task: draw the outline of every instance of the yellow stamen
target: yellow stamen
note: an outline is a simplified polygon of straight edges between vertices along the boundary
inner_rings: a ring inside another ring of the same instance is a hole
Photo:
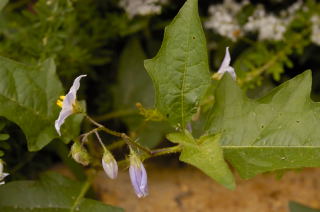
[[[220,80],[222,78],[223,74],[219,73],[215,73],[212,75],[212,79],[215,80]]]
[[[59,98],[62,100],[66,99],[65,98],[65,96],[60,96]]]
[[[59,100],[57,100],[56,104],[60,107],[62,108],[63,106],[63,101]]]

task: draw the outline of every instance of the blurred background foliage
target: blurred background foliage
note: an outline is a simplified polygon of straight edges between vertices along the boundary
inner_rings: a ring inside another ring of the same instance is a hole
[[[154,93],[151,81],[143,67],[143,60],[154,56],[158,50],[162,41],[164,28],[174,17],[184,1],[156,0],[43,0],[13,0],[9,2],[0,0],[0,55],[28,64],[39,64],[48,58],[54,58],[57,68],[57,73],[66,89],[70,87],[74,78],[81,74],[88,74],[87,79],[82,82],[79,98],[87,101],[87,111],[99,121],[114,129],[124,131],[144,145],[150,147],[162,146],[163,135],[171,129],[167,123],[147,120],[140,114],[142,110],[152,108],[154,103],[153,97]],[[308,69],[313,70],[313,100],[319,100],[320,83],[320,61],[317,54],[320,50],[320,4],[313,0],[303,1],[269,1],[265,3],[242,1],[211,1],[199,0],[199,8],[207,39],[210,67],[213,73],[218,69],[224,55],[226,46],[230,47],[232,62],[238,76],[238,81],[243,88],[247,89],[250,96],[256,98],[282,82]],[[72,168],[79,178],[83,177],[79,167],[68,158],[69,147],[60,142],[53,142],[40,152],[28,152],[24,135],[16,125],[4,119],[0,119],[0,154],[7,163],[10,173],[17,173],[14,178],[35,177],[36,173],[61,160]],[[115,139],[107,136],[104,139],[110,146]],[[210,93],[204,102],[210,102]],[[141,103],[140,108],[135,107],[137,102]],[[89,126],[83,125],[84,130]]]

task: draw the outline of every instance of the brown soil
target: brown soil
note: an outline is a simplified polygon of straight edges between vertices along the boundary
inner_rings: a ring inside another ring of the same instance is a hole
[[[161,212],[165,211],[176,212],[188,211],[197,212],[288,212],[288,201],[293,200],[311,207],[320,208],[320,168],[306,169],[300,172],[291,171],[286,173],[281,180],[277,180],[273,174],[266,174],[258,176],[250,180],[243,180],[237,177],[237,188],[233,191],[228,190],[219,185],[196,169],[191,167],[184,168],[170,167],[163,167],[156,166],[147,166],[149,185],[149,196],[139,200],[135,195],[131,186],[127,171],[120,172],[117,180],[109,180],[102,171],[94,182],[94,188],[104,203],[120,206],[129,212]]]

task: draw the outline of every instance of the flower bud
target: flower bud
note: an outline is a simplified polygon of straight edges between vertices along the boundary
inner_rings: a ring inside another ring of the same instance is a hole
[[[0,159],[0,185],[5,184],[4,180],[3,182],[2,180],[9,175],[8,173],[4,173],[3,170],[3,165],[4,167],[3,163],[4,164],[3,160]]]
[[[78,142],[74,142],[74,143],[71,148],[71,154],[73,159],[77,162],[85,166],[87,166],[90,162],[90,156],[85,148]]]
[[[109,178],[114,179],[117,177],[118,171],[118,166],[116,161],[111,153],[106,149],[105,148],[104,153],[102,158],[102,162],[103,168],[105,172],[108,176]]]
[[[139,198],[144,197],[148,195],[147,175],[147,174],[145,169],[140,159],[134,153],[130,155],[130,164],[129,171],[131,182],[136,194]]]

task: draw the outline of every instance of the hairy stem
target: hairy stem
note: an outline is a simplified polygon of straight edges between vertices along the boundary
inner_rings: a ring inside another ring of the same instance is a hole
[[[95,175],[91,173],[88,177],[87,179],[82,186],[82,187],[79,194],[78,195],[70,210],[70,212],[74,212],[77,211],[77,208],[81,202],[81,200],[82,200],[89,189],[91,185],[92,181],[93,180]]]
[[[115,131],[108,128],[104,126],[97,122],[87,115],[86,114],[86,118],[93,124],[98,127],[96,129],[92,130],[93,132],[100,131],[100,130],[105,132],[108,134],[118,137],[122,138],[129,146],[132,146],[139,149],[143,151],[149,155],[153,154],[152,153],[151,150],[147,148],[142,146],[138,143],[130,138],[127,134]]]
[[[133,115],[138,114],[137,110],[120,110],[116,111],[109,113],[99,116],[95,117],[95,120],[98,121],[102,121],[111,120],[109,119],[120,117]]]

